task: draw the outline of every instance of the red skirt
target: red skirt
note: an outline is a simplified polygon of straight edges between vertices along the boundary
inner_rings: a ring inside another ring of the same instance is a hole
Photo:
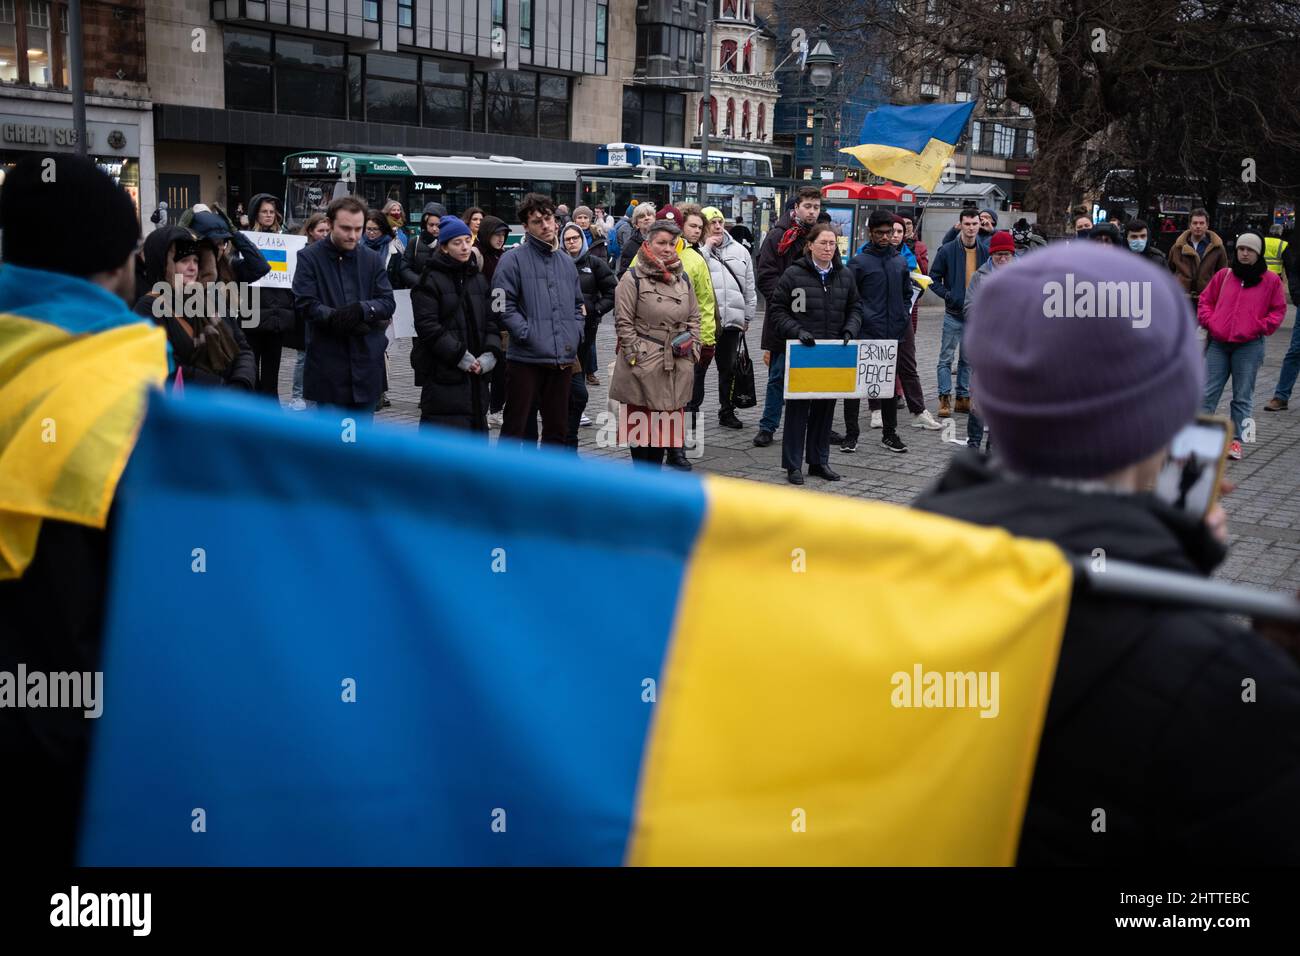
[[[686,412],[681,409],[670,411],[653,410],[640,405],[620,404],[618,438],[621,447],[685,448],[686,426]]]

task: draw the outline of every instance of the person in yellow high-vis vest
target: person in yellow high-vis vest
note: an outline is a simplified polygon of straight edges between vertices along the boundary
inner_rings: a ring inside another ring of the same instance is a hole
[[[1269,235],[1264,242],[1264,256],[1267,268],[1281,278],[1284,273],[1282,258],[1288,247],[1288,243],[1281,238],[1283,230],[1281,224],[1274,224],[1270,227]]]

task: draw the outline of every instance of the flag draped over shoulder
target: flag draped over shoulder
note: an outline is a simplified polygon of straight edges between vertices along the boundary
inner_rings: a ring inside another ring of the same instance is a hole
[[[0,437],[0,579],[20,577],[32,559],[43,519],[56,519],[103,528],[116,487],[136,437],[144,413],[146,387],[163,383],[167,373],[167,344],[164,330],[132,313],[115,296],[80,279],[8,264],[0,268]]]
[[[456,433],[367,428],[348,439],[348,423],[325,415],[288,418],[251,400],[191,391],[182,399],[156,395],[121,492],[105,658],[104,713],[98,724],[80,852],[85,865],[562,864],[1012,864],[1068,604],[1072,572],[1054,546],[905,509],[735,480],[653,473],[554,453],[498,450]],[[941,674],[998,675],[955,702]],[[954,561],[966,574],[940,580],[931,569]]]
[[[932,104],[913,106],[883,106],[869,113],[865,119],[859,136],[861,144],[839,150],[855,157],[869,170],[888,179],[933,190],[955,149],[974,107],[974,102],[955,104]]]

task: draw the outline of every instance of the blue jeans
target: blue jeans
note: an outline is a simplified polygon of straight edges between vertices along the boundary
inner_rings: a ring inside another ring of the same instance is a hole
[[[1225,386],[1230,376],[1232,381],[1232,399],[1230,405],[1230,414],[1234,428],[1234,438],[1240,440],[1245,419],[1251,417],[1257,372],[1262,364],[1265,352],[1265,342],[1262,336],[1246,343],[1227,343],[1211,340],[1206,351],[1206,384],[1202,412],[1213,413],[1216,409]]]
[[[785,343],[781,342],[781,351],[772,351],[769,369],[764,412],[759,424],[759,430],[774,433],[780,424],[784,400]]]
[[[300,400],[303,396],[303,382],[306,358],[306,350],[297,350],[297,357],[294,368],[291,399],[295,400]]]
[[[985,429],[982,419],[973,410],[968,414],[967,425],[967,446],[978,450],[982,446]]]
[[[1274,391],[1274,396],[1284,401],[1288,400],[1295,384],[1300,368],[1300,311],[1298,311],[1289,346],[1283,360],[1277,385]]]
[[[954,354],[958,354],[957,371],[957,397],[969,397],[970,368],[967,363],[964,351],[961,347],[964,328],[964,322],[945,311],[939,359],[937,369],[939,395],[952,395],[952,365]]]

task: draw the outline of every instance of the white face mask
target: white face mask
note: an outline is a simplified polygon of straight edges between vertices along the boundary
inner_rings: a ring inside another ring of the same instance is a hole
[[[1140,253],[1145,250],[1147,243],[1147,239],[1130,239],[1128,245],[1133,252]]]

